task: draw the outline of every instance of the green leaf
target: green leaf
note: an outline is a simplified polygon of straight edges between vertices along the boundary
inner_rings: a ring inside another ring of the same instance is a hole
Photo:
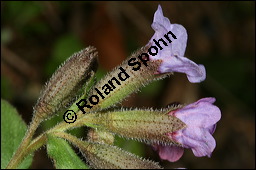
[[[57,169],[88,169],[87,165],[79,158],[69,144],[63,139],[57,138],[49,135],[48,137],[47,146],[47,152],[50,157],[54,160],[54,164]]]
[[[16,109],[6,101],[2,99],[1,100],[1,169],[6,168],[6,167],[12,156],[17,149],[23,138],[27,129],[27,127],[25,123],[19,115]],[[29,155],[28,157],[24,159],[22,163],[17,167],[20,169],[25,169],[29,168],[32,162],[32,155]]]

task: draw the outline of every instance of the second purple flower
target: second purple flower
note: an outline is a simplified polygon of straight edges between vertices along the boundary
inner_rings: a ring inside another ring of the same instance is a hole
[[[182,108],[169,112],[169,115],[174,116],[178,118],[186,124],[186,128],[180,130],[172,133],[167,134],[171,139],[181,144],[183,147],[176,146],[172,146],[154,145],[155,150],[158,150],[160,157],[165,160],[172,162],[179,160],[183,153],[183,148],[191,148],[195,156],[199,157],[206,156],[210,157],[213,151],[216,146],[215,140],[212,135],[214,132],[216,127],[216,123],[220,120],[221,116],[221,112],[219,108],[212,104],[215,102],[215,98],[210,97],[208,98],[203,98],[197,101]]]

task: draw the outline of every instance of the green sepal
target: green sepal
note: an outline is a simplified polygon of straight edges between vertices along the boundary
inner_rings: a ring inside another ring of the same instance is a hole
[[[91,113],[84,116],[81,121],[83,121],[85,125],[89,126],[92,125],[97,128],[104,129],[110,132],[126,138],[134,139],[145,142],[151,144],[158,143],[172,145],[170,144],[181,145],[170,138],[168,134],[170,134],[186,127],[186,125],[179,119],[174,116],[167,114],[172,110],[176,109],[182,106],[177,106],[173,108],[164,109],[160,110],[146,109],[148,110],[142,109],[132,109],[128,110],[126,109],[118,110],[114,111],[104,112]]]

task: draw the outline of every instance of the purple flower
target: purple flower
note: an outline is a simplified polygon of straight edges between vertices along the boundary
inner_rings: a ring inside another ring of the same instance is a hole
[[[180,130],[173,133],[167,134],[170,138],[182,145],[181,147],[174,146],[170,146],[156,145],[153,147],[158,151],[161,158],[165,160],[172,162],[179,160],[183,153],[183,148],[191,148],[195,156],[199,157],[206,156],[210,157],[216,145],[215,140],[212,135],[216,127],[216,123],[220,120],[221,116],[221,112],[219,108],[212,104],[215,102],[215,98],[208,97],[210,98],[203,98],[194,103],[188,105],[182,108],[172,111],[168,114],[178,118],[186,124],[186,128]]]
[[[157,10],[154,15],[154,19],[152,25],[151,25],[155,32],[154,36],[150,40],[148,44],[152,48],[149,48],[149,56],[150,60],[154,60],[161,59],[162,63],[157,71],[160,73],[175,72],[186,73],[188,80],[193,83],[204,81],[206,77],[206,73],[204,65],[198,65],[184,56],[187,40],[187,34],[186,30],[182,25],[176,24],[171,24],[168,18],[164,17],[161,6],[159,5]]]

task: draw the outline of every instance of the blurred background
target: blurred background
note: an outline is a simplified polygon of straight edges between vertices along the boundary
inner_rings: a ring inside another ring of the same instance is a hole
[[[199,84],[193,84],[189,82],[184,74],[175,73],[172,77],[152,84],[144,88],[138,93],[131,95],[122,105],[129,107],[148,107],[161,108],[172,102],[191,103],[201,98],[211,96],[216,98],[216,105],[222,110],[222,117],[214,134],[217,144],[211,158],[198,158],[194,156],[191,150],[185,150],[184,155],[178,162],[172,163],[160,159],[157,153],[153,151],[151,147],[142,143],[116,137],[116,145],[136,154],[157,161],[166,168],[255,168],[255,2],[173,2],[32,2],[15,2],[1,1],[1,97],[15,106],[26,123],[30,122],[32,115],[33,107],[36,102],[42,87],[51,76],[59,65],[75,52],[90,45],[95,46],[99,52],[99,69],[96,77],[101,78],[106,72],[111,70],[134,51],[147,43],[154,33],[151,24],[158,4],[161,4],[165,16],[169,18],[171,22],[181,24],[188,30],[188,41],[185,56],[206,67],[207,77],[205,81]],[[52,161],[46,156],[46,148],[42,148],[35,153],[32,168],[53,168]],[[46,122],[40,127],[39,132],[52,126],[62,119],[62,111],[60,115]],[[81,129],[74,132],[81,136],[86,136],[86,131]]]

